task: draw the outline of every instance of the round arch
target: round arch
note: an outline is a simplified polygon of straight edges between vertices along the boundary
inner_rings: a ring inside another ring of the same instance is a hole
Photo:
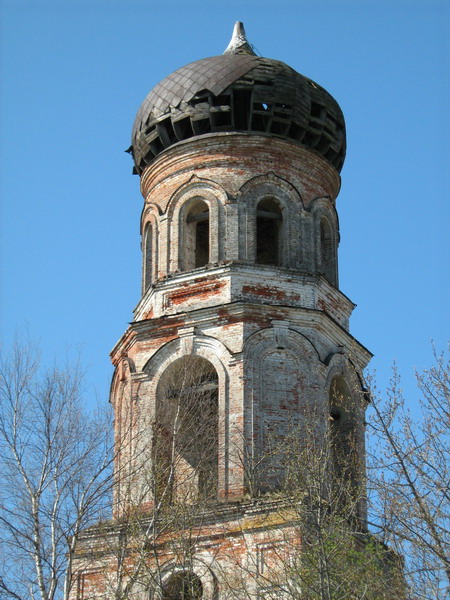
[[[162,373],[170,363],[177,359],[187,355],[197,355],[205,358],[211,362],[219,374],[219,378],[225,383],[227,376],[227,366],[232,357],[231,353],[225,345],[218,340],[209,336],[198,335],[193,332],[181,332],[181,335],[160,347],[156,353],[147,361],[142,370],[153,383],[157,382]]]
[[[177,361],[184,358],[203,359],[209,362],[217,374],[217,409],[218,419],[217,428],[218,466],[218,496],[223,497],[228,494],[228,487],[233,484],[229,479],[230,450],[229,439],[230,434],[229,419],[229,402],[230,376],[237,377],[229,367],[232,356],[226,347],[216,339],[206,336],[197,335],[189,331],[181,331],[180,337],[167,343],[154,354],[143,368],[145,375],[145,394],[143,398],[144,404],[140,408],[141,413],[151,414],[153,420],[157,417],[158,397],[158,386],[166,370]]]
[[[365,393],[362,385],[360,376],[355,367],[349,359],[346,353],[339,352],[332,355],[330,359],[327,362],[328,367],[325,382],[324,393],[327,394],[333,380],[338,377],[343,377],[346,381],[351,395],[354,402],[361,405],[364,409],[366,404],[365,397]]]
[[[142,211],[140,225],[140,232],[142,236],[145,226],[148,221],[152,221],[154,223],[158,226],[158,222],[161,215],[159,208],[155,203],[151,202],[152,203],[147,203],[144,207]]]
[[[255,333],[248,339],[244,347],[245,376],[246,388],[245,398],[246,426],[245,437],[248,448],[249,463],[247,470],[255,480],[249,483],[261,491],[280,488],[283,484],[287,458],[292,456],[292,444],[311,422],[316,422],[317,410],[321,410],[314,380],[314,369],[322,369],[318,353],[312,343],[305,337],[290,328],[283,322],[275,322],[274,326]]]
[[[223,228],[222,224],[223,218],[223,206],[227,200],[226,192],[218,185],[210,181],[193,176],[189,181],[178,188],[171,197],[168,204],[166,213],[168,221],[168,237],[169,271],[185,270],[183,262],[183,258],[188,230],[187,218],[192,208],[195,208],[195,203],[204,202],[208,213],[208,262],[213,263],[223,259]],[[203,222],[207,221],[205,216]]]
[[[258,248],[259,237],[262,236],[264,224],[271,230],[276,231],[276,235],[268,235],[277,239],[273,242],[277,246],[275,250],[276,258],[271,264],[288,267],[293,267],[298,264],[300,229],[300,216],[304,209],[300,194],[292,184],[272,173],[267,173],[250,179],[240,188],[236,200],[239,208],[241,225],[246,227],[246,235],[241,237],[241,245],[239,251],[239,257],[258,262],[259,253]],[[275,201],[277,205],[275,210],[268,205]]]
[[[301,195],[295,186],[285,179],[278,176],[273,172],[253,177],[245,182],[241,187],[236,198],[237,202],[245,201],[247,203],[248,199],[259,198],[266,194],[281,193],[288,200],[299,204],[304,211],[304,205]]]
[[[149,600],[172,600],[171,592],[178,593],[185,587],[187,592],[186,597],[178,595],[173,596],[173,600],[217,600],[218,588],[217,579],[211,568],[201,559],[195,557],[189,561],[189,565],[184,564],[174,561],[170,561],[163,565],[161,569],[160,584],[157,590],[151,590],[149,594]],[[183,578],[187,585],[183,586]]]

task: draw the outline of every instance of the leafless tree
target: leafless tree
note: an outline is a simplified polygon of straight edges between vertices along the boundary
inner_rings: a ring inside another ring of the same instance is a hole
[[[218,418],[217,375],[207,360],[190,357],[175,362],[163,376],[159,385],[155,418],[149,428],[153,434],[148,436],[139,432],[139,426],[133,433],[133,452],[127,454],[128,467],[122,462],[122,469],[127,475],[122,483],[118,520],[103,523],[84,534],[84,546],[87,551],[87,565],[92,560],[100,572],[89,585],[86,598],[97,598],[101,590],[115,600],[123,600],[144,594],[157,593],[159,598],[198,597],[200,583],[192,568],[197,546],[210,505],[217,500]],[[165,566],[168,561],[184,567],[172,577],[165,577]]]
[[[400,377],[395,367],[387,395],[380,395],[372,384],[372,411],[369,434],[372,440],[371,473],[370,481],[374,497],[373,507],[378,511],[373,520],[374,527],[383,534],[385,539],[397,552],[405,557],[405,575],[409,584],[412,598],[442,600],[449,597],[450,591],[450,422],[450,381],[448,356],[434,352],[435,361],[432,367],[415,374],[420,395],[418,408],[414,410],[408,407],[403,396]]]
[[[245,563],[238,554],[227,556],[220,554],[211,558],[212,564],[221,581],[221,597],[233,600],[254,599],[257,590],[267,599],[282,598],[317,600],[378,600],[404,597],[404,584],[399,557],[365,529],[365,480],[361,463],[363,459],[353,429],[354,421],[342,417],[344,430],[316,425],[324,420],[310,414],[309,421],[294,429],[281,441],[267,445],[267,455],[260,457],[257,467],[246,471],[247,480],[255,472],[255,481],[248,484],[252,494],[246,500],[267,508],[268,528],[272,528],[270,549],[264,557],[265,569],[261,571],[258,557],[249,546]],[[129,458],[138,466],[131,470],[137,477],[130,477],[128,493],[122,494],[123,505],[119,519],[92,529],[92,539],[88,531],[84,541],[87,564],[95,564],[100,573],[95,573],[89,588],[85,589],[85,598],[99,598],[99,590],[106,590],[107,596],[119,600],[147,595],[151,589],[158,599],[201,598],[201,584],[193,565],[198,558],[207,520],[217,509],[217,458],[221,451],[217,442],[217,379],[206,363],[186,359],[175,362],[160,381],[152,438],[134,446],[141,456]],[[333,403],[334,419],[337,411],[353,410],[338,388]],[[270,481],[278,484],[259,493],[264,464],[271,469]],[[216,530],[215,535],[224,540],[228,534],[225,522],[223,531]],[[171,575],[167,571],[167,564],[179,566]],[[243,524],[242,539],[248,536]],[[153,504],[148,511],[149,496]],[[200,422],[203,436],[199,437]]]
[[[110,419],[98,413],[86,412],[82,399],[82,379],[77,366],[42,372],[32,347],[18,347],[0,362],[0,597],[16,599],[67,600],[79,572],[95,565],[95,576],[84,591],[84,598],[98,598],[102,593],[115,600],[136,598],[153,593],[163,599],[202,597],[197,562],[206,524],[217,509],[219,448],[218,380],[210,362],[192,356],[174,362],[159,382],[154,420],[139,430],[131,418],[125,419],[127,435],[112,448]],[[232,556],[209,556],[222,582],[221,597],[234,600],[254,597],[257,589],[268,599],[337,600],[379,600],[406,597],[402,557],[411,598],[443,600],[447,593],[443,582],[449,571],[449,375],[443,354],[437,356],[434,367],[416,376],[422,394],[420,419],[406,410],[396,372],[386,399],[378,398],[372,386],[371,434],[378,450],[371,458],[369,485],[374,501],[369,519],[373,534],[367,530],[365,517],[366,487],[363,456],[353,429],[355,423],[343,413],[352,411],[346,394],[339,387],[330,401],[330,420],[327,426],[319,414],[292,428],[282,441],[277,438],[259,457],[257,466],[243,463],[249,491],[246,501],[267,508],[268,528],[273,527],[272,545],[265,555],[263,571],[250,547],[245,564]],[[121,486],[117,516],[110,520],[113,461]],[[269,486],[261,487],[265,467],[271,469]],[[214,535],[226,539],[226,525]],[[337,412],[341,418],[341,430],[334,425]],[[166,568],[178,564],[171,575]]]
[[[83,377],[76,364],[44,371],[40,369],[38,354],[30,343],[17,343],[10,353],[0,355],[0,597],[22,600],[48,600],[67,599],[74,579],[72,569],[75,548],[80,531],[103,517],[109,509],[112,471],[111,423],[108,414],[87,410],[83,398]]]
[[[284,465],[284,480],[279,489],[264,495],[259,501],[267,504],[272,514],[267,524],[276,523],[264,558],[258,557],[250,547],[247,555],[255,558],[244,566],[239,561],[230,570],[229,565],[221,571],[221,576],[227,587],[227,597],[236,600],[255,598],[255,590],[261,590],[262,597],[272,600],[283,598],[297,600],[388,600],[405,598],[405,592],[400,559],[394,552],[367,531],[364,512],[366,501],[365,480],[362,474],[360,453],[349,436],[345,443],[346,461],[339,454],[343,444],[342,435],[330,426],[326,432],[317,427],[318,420],[313,415],[309,423],[304,422],[300,428],[291,432],[277,452]],[[343,399],[339,398],[334,403],[335,408]],[[279,519],[272,516],[278,512]]]

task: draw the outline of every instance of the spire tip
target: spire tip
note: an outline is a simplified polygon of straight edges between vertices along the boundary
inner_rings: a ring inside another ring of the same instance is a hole
[[[241,21],[236,21],[233,31],[232,37],[229,44],[225,50],[223,54],[245,54],[256,55],[252,47],[249,43],[246,37],[244,25]]]

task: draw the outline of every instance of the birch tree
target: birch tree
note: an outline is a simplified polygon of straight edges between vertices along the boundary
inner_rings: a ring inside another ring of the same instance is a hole
[[[448,356],[434,352],[434,363],[430,368],[416,374],[419,396],[417,409],[412,410],[403,395],[400,375],[395,367],[387,394],[381,395],[372,389],[372,410],[369,433],[372,443],[370,482],[374,496],[373,509],[373,526],[396,551],[405,558],[405,574],[413,599],[445,600],[450,596],[450,378]]]
[[[80,531],[105,516],[109,510],[113,453],[111,445],[111,420],[108,414],[87,410],[83,396],[83,377],[77,364],[45,371],[40,368],[38,354],[31,344],[17,343],[9,354],[3,353],[0,360],[0,596],[22,600],[66,600],[74,581],[73,556]]]

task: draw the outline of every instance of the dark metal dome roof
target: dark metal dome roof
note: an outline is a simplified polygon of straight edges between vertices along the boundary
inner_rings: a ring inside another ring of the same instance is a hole
[[[131,150],[135,163],[135,172],[140,173],[161,152],[179,141],[214,132],[249,132],[293,140],[318,152],[339,171],[344,163],[346,142],[344,118],[339,105],[326,90],[280,61],[255,56],[241,28],[236,24],[235,33],[225,54],[203,59],[189,64],[177,70],[163,80],[150,92],[138,111],[133,128]]]

